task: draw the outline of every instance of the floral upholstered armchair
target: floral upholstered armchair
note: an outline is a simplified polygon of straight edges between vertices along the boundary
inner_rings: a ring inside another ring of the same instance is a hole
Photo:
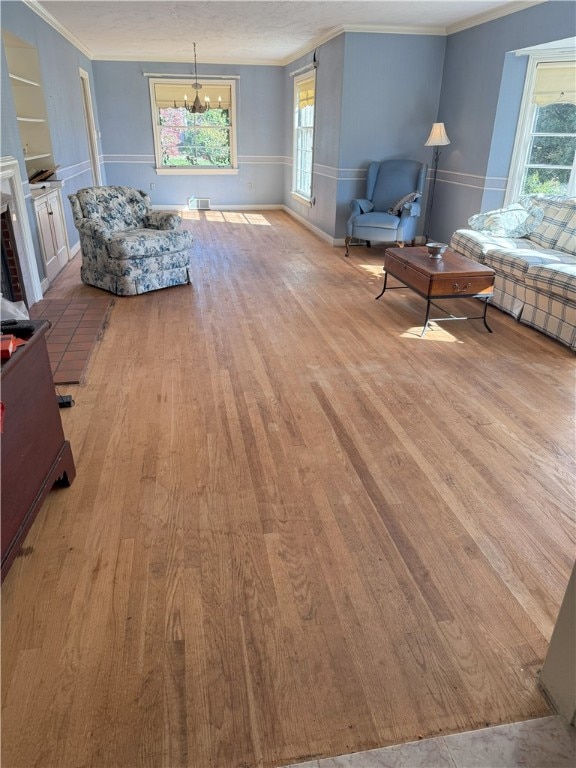
[[[86,187],[68,196],[72,207],[75,225],[79,232],[82,255],[81,278],[83,282],[123,296],[136,294],[190,282],[190,249],[194,240],[190,231],[179,229],[181,222],[179,214],[163,211],[152,211],[150,199],[146,192],[122,186]]]

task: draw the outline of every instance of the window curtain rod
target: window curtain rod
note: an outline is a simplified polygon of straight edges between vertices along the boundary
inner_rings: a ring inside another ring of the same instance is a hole
[[[194,77],[194,73],[151,73],[145,72],[141,74],[145,77],[162,78],[189,79]],[[202,80],[207,80],[212,79],[216,80],[220,79],[225,80],[239,80],[241,75],[200,75],[200,72],[197,77]]]

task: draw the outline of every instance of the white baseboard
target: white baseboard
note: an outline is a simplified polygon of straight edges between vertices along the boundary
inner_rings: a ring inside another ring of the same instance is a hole
[[[312,224],[306,219],[302,217],[286,206],[282,204],[281,209],[284,211],[323,240],[333,246],[340,245],[340,240],[334,239],[322,230]],[[342,240],[341,244],[343,245],[344,241]]]
[[[74,245],[70,247],[70,259],[68,260],[72,260],[81,250],[80,243],[79,239]]]

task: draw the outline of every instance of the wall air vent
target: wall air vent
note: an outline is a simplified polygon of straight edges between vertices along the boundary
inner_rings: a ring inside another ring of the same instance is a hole
[[[210,198],[204,198],[190,197],[188,201],[188,210],[210,210]]]

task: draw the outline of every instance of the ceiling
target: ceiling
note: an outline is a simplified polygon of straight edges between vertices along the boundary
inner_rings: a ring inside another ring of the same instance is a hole
[[[500,0],[282,0],[275,2],[264,0],[182,0],[178,2],[150,0],[23,0],[92,59],[164,61],[191,61],[192,41],[197,41],[198,62],[285,65],[342,31],[388,32],[444,35],[543,1]]]

